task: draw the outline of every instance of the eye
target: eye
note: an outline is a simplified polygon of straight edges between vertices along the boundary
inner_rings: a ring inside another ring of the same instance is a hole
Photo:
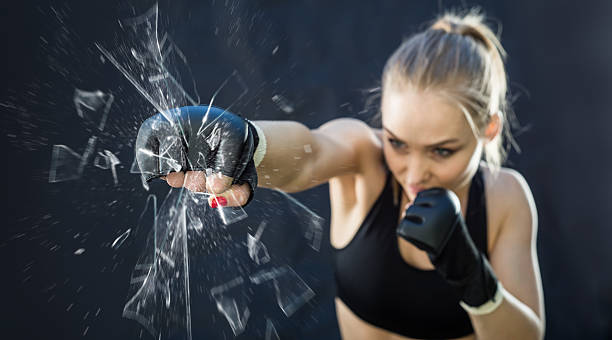
[[[454,152],[454,150],[443,148],[436,148],[435,150],[434,148],[434,153],[439,156],[445,158],[450,157]]]
[[[393,148],[401,148],[405,146],[406,145],[402,142],[398,140],[392,138],[388,138],[388,142],[390,143]]]

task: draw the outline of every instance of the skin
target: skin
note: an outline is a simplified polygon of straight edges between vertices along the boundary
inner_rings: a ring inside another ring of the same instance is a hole
[[[391,171],[397,185],[402,188],[402,214],[414,199],[419,190],[435,187],[443,187],[455,192],[459,198],[464,216],[467,208],[469,184],[477,170],[484,146],[501,132],[501,123],[498,115],[492,115],[489,123],[475,136],[461,110],[435,90],[423,91],[404,85],[386,86],[382,104],[383,130],[373,130],[362,122],[351,119],[340,119],[331,121],[312,131],[298,122],[260,121],[255,122],[264,132],[268,147],[264,160],[258,167],[259,186],[293,192],[305,190],[323,183],[329,183],[331,211],[330,231],[332,247],[341,248],[350,242],[384,186],[385,161]],[[491,266],[504,288],[504,299],[500,306],[490,314],[470,317],[475,333],[461,339],[542,339],[544,332],[544,308],[541,282],[536,251],[537,213],[529,187],[523,177],[514,170],[502,168],[498,174],[493,174],[485,166],[484,173],[487,205],[488,247]],[[228,205],[240,205],[247,201],[249,191],[247,186],[230,186],[231,179],[220,176],[205,178],[202,173],[171,173],[167,178],[168,184],[174,187],[182,186],[194,191],[208,191],[227,198]],[[359,318],[337,298],[336,309],[341,332],[344,339],[410,339],[376,327]],[[427,254],[406,241],[398,238],[400,254],[407,263],[421,269],[434,269]]]
[[[383,139],[384,143],[383,147],[385,159],[391,171],[411,202],[419,191],[434,187],[442,187],[454,191],[459,195],[465,191],[477,169],[484,145],[497,134],[499,127],[499,117],[495,115],[495,120],[488,132],[488,136],[475,138],[463,114],[455,105],[448,103],[433,92],[426,92],[413,89],[391,87],[385,91],[382,104]]]

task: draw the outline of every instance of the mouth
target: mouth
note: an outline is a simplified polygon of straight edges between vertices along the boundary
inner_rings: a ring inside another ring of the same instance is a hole
[[[408,190],[411,195],[415,196],[420,192],[426,190],[426,188],[422,187],[414,186],[410,185],[409,187],[408,185]]]

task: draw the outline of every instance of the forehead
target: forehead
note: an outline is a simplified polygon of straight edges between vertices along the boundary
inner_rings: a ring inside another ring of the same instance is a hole
[[[409,142],[426,145],[448,138],[456,138],[463,140],[472,136],[472,131],[461,109],[456,105],[433,90],[423,91],[402,86],[397,88],[392,86],[384,90],[381,106],[383,126],[393,132],[397,137]]]

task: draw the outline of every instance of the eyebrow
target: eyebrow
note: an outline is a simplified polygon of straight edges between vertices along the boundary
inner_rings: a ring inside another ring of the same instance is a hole
[[[451,138],[444,140],[427,146],[429,147],[433,147],[442,145],[448,143],[458,142],[459,140],[456,138]],[[406,142],[399,138],[392,132],[387,128],[383,126],[383,129],[388,133],[395,139],[402,143],[406,144]]]

